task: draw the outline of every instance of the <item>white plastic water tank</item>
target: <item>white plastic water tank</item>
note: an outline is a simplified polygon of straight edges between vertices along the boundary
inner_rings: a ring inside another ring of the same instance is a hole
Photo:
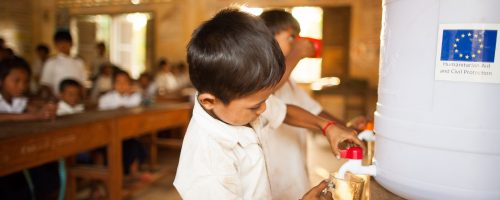
[[[381,37],[381,58],[377,110],[375,114],[375,129],[377,136],[375,155],[377,162],[377,181],[389,190],[405,198],[413,199],[500,199],[500,52],[498,34],[495,47],[490,36],[490,43],[476,39],[484,36],[484,30],[497,30],[500,23],[500,0],[384,0],[383,5],[383,13]],[[465,60],[465,56],[470,59],[480,56],[483,43],[476,42],[485,42],[484,46],[490,45],[488,51],[496,50],[494,60]],[[471,31],[472,34],[461,34],[443,37],[444,29],[455,31]],[[463,47],[464,38],[477,47]],[[442,43],[454,36],[457,43]],[[451,50],[450,57],[442,56],[442,52]],[[437,66],[446,62],[448,67]]]

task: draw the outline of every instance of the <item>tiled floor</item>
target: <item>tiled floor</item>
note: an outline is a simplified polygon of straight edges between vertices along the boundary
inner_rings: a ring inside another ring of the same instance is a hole
[[[337,170],[342,162],[335,159],[330,150],[327,142],[320,134],[315,137],[311,136],[308,137],[308,164],[310,173],[311,183],[315,185],[329,176],[329,173]],[[172,184],[175,174],[169,174],[149,187],[134,194],[130,199],[135,200],[174,200],[181,199]],[[164,149],[160,151],[160,162],[163,168],[164,167],[175,169],[177,165],[179,150],[166,150]]]

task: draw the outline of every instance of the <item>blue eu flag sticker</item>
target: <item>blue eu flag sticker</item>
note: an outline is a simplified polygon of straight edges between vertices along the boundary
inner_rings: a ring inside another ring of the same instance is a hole
[[[443,32],[443,36],[441,54],[441,61],[454,61],[477,62],[494,62],[495,56],[496,45],[497,35],[497,30],[465,30],[461,29],[457,30],[449,30],[445,29]]]

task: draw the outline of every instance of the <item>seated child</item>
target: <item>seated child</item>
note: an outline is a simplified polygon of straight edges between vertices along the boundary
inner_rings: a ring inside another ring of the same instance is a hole
[[[142,100],[140,93],[133,91],[132,80],[128,73],[124,71],[119,71],[114,74],[113,81],[113,90],[100,97],[98,104],[99,110],[105,110],[121,108],[127,108],[139,106]],[[142,144],[137,139],[128,139],[123,142],[123,153],[124,173],[129,175],[132,177],[147,181],[150,179],[150,174],[146,173],[139,174],[139,167],[141,163],[143,163],[146,158],[146,151]]]
[[[120,108],[127,108],[132,107],[139,106],[142,100],[140,93],[134,91],[132,85],[133,81],[127,72],[123,71],[119,71],[114,74],[113,79],[113,86],[114,90],[108,92],[99,98],[98,107],[100,110],[104,110]]]
[[[72,79],[65,79],[60,83],[59,88],[60,100],[58,104],[57,114],[58,116],[70,114],[80,113],[84,111],[84,106],[81,102],[83,89],[82,85],[77,81]]]
[[[152,76],[149,73],[145,72],[139,76],[137,83],[137,87],[136,91],[138,91],[141,93],[144,105],[148,105],[152,103],[154,99],[156,92],[156,88],[154,83],[152,82],[153,80]]]
[[[175,77],[172,72],[172,70],[170,64],[166,59],[163,59],[159,61],[158,69],[155,79],[155,85],[158,90],[158,94],[163,96],[164,95],[175,92],[178,88],[178,84]]]
[[[20,58],[15,57],[4,60],[0,62],[0,121],[12,121],[41,120],[51,119],[55,117],[56,107],[53,103],[47,103],[41,109],[34,105],[30,105],[27,98],[23,96],[28,90],[31,70],[27,62]],[[0,177],[0,195],[2,199],[49,198],[57,196],[57,192],[59,187],[59,182],[57,170],[57,163],[48,163],[43,165],[27,170],[2,177]],[[30,191],[30,187],[35,189]]]
[[[0,63],[0,121],[18,121],[27,120],[50,119],[55,118],[56,106],[52,103],[48,103],[39,108],[34,105],[28,103],[28,98],[24,96],[29,86],[30,68],[27,62],[20,58],[13,58],[5,60]]]
[[[109,63],[104,63],[101,67],[99,72],[95,80],[94,85],[92,89],[91,98],[93,100],[97,100],[99,96],[113,89],[112,81],[113,75],[113,66],[112,64],[108,62]]]
[[[201,25],[194,33],[188,47],[188,58],[190,78],[198,93],[190,123],[184,139],[174,185],[183,199],[271,199],[271,192],[262,145],[262,138],[269,134],[271,128],[276,128],[283,122],[293,125],[323,131],[327,138],[335,155],[339,153],[338,143],[348,140],[362,146],[361,142],[356,138],[355,131],[316,116],[295,106],[285,104],[271,95],[284,74],[285,68],[284,57],[272,34],[259,18],[233,9],[227,9],[218,13],[215,17]],[[302,199],[314,199],[321,195],[321,190],[327,186],[324,182],[305,195]]]

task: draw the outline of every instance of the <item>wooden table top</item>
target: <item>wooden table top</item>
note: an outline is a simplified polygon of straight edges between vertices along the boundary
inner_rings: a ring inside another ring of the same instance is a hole
[[[55,120],[35,121],[9,122],[0,122],[0,140],[8,138],[22,137],[28,135],[38,134],[58,129],[96,122],[114,119],[120,117],[142,113],[165,111],[182,108],[188,109],[193,106],[189,103],[169,103],[167,104],[157,104],[145,107],[125,108],[113,110],[95,111],[91,111],[83,113],[64,116],[58,116]]]

